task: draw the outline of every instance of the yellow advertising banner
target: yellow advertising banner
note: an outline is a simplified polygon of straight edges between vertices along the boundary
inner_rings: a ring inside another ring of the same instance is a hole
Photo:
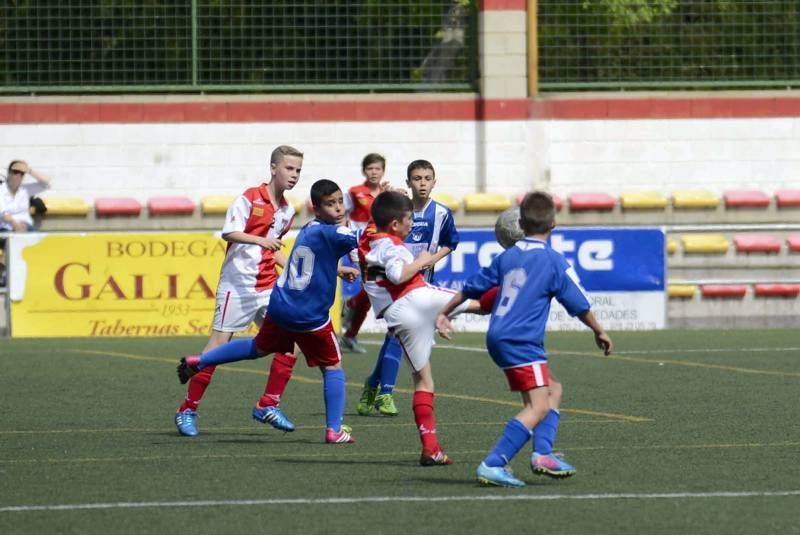
[[[28,234],[13,235],[9,240],[11,320],[11,336],[16,337],[125,336],[172,336],[209,334],[213,319],[216,287],[226,247],[218,233],[118,233]],[[293,240],[285,240],[287,257]],[[332,311],[339,310],[338,295]],[[338,314],[331,314],[338,326]]]

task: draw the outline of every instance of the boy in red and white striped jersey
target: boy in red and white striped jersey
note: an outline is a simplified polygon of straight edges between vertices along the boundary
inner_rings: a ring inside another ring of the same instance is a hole
[[[344,196],[346,210],[348,214],[349,226],[353,230],[362,231],[367,225],[371,218],[371,208],[375,198],[389,187],[389,183],[383,180],[387,160],[382,155],[375,153],[369,153],[362,159],[362,173],[365,179],[363,183],[350,188]],[[358,353],[367,353],[365,349],[359,344],[356,338],[370,308],[370,303],[363,286],[360,291],[344,303],[343,316],[343,334],[339,343],[344,349]]]
[[[376,316],[384,318],[390,330],[400,343],[411,367],[415,390],[413,398],[413,410],[422,445],[420,464],[424,466],[453,464],[439,444],[436,432],[434,409],[434,386],[430,361],[435,329],[435,318],[440,308],[451,299],[455,292],[428,284],[420,272],[432,266],[433,256],[427,251],[421,251],[415,258],[403,241],[411,229],[413,207],[410,199],[401,192],[387,191],[376,197],[371,210],[374,224],[367,227],[359,242],[359,255],[364,285]],[[453,314],[461,313],[469,307],[478,308],[477,302],[465,301]]]
[[[264,318],[273,287],[278,277],[276,267],[285,265],[285,255],[279,250],[282,246],[281,238],[290,230],[295,212],[292,206],[284,197],[284,192],[293,188],[298,183],[303,161],[303,153],[293,147],[282,145],[273,150],[270,159],[270,182],[248,189],[234,201],[227,212],[221,235],[228,243],[217,289],[212,331],[203,353],[230,341],[234,333],[246,329],[254,320],[259,326]],[[280,353],[273,359],[265,391],[252,413],[254,418],[284,431],[293,431],[294,425],[279,409],[280,396],[290,378],[296,359],[294,355]],[[196,423],[198,406],[216,368],[212,366],[192,377],[184,400],[175,416],[175,424],[183,436],[194,436],[198,434]]]

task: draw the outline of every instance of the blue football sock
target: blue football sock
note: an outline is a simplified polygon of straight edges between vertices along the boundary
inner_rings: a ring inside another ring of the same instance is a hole
[[[373,370],[366,380],[367,385],[374,388],[381,384],[382,367],[387,346],[390,344],[393,337],[387,334],[381,348]]]
[[[545,455],[552,453],[553,445],[558,428],[560,419],[560,413],[555,409],[550,409],[546,416],[534,427],[533,434],[533,452]]]
[[[256,346],[255,339],[251,338],[231,341],[215,348],[206,353],[202,354],[197,368],[201,370],[207,366],[216,365],[256,358],[260,356]]]
[[[403,352],[402,348],[398,340],[393,336],[389,338],[389,343],[384,344],[385,351],[382,358],[380,381],[380,394],[391,394],[395,387],[399,371],[400,363]]]
[[[323,372],[323,383],[326,418],[326,427],[336,431],[340,431],[345,404],[345,376],[344,371],[340,368],[336,368],[327,370]]]
[[[485,464],[490,467],[499,467],[507,465],[531,437],[531,431],[527,428],[517,419],[512,419],[507,424],[502,435],[484,461]]]

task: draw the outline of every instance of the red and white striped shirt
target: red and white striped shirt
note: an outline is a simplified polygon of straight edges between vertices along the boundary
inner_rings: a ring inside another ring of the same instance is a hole
[[[359,258],[362,269],[362,279],[376,317],[380,318],[385,310],[394,302],[413,290],[427,285],[425,280],[419,271],[406,282],[400,282],[401,275],[405,265],[414,262],[414,257],[401,238],[384,232],[378,232],[373,223],[369,223],[359,241]]]
[[[222,231],[223,234],[240,231],[251,235],[272,238],[282,238],[291,227],[295,212],[293,207],[283,198],[278,208],[274,208],[266,183],[260,186],[248,189],[234,201],[227,211],[226,218]],[[274,256],[272,252],[254,244],[228,243],[226,255],[221,268],[220,283],[232,285],[243,291],[261,292],[271,288],[278,278]]]

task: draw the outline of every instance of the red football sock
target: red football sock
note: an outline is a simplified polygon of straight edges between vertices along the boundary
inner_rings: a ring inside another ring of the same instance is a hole
[[[434,409],[434,393],[425,391],[416,391],[413,396],[413,410],[423,449],[434,452],[440,449],[436,433]]]
[[[208,366],[191,377],[187,391],[187,395],[179,410],[181,412],[187,409],[196,410],[201,400],[215,370],[216,366]]]
[[[348,301],[349,306],[354,309],[354,313],[351,324],[344,336],[351,338],[356,337],[370,309],[370,303],[368,295],[362,287],[362,290],[355,296]]]
[[[293,354],[276,353],[271,364],[266,384],[264,393],[259,400],[258,407],[276,406],[280,404],[280,399],[292,375],[293,367],[297,359]]]

